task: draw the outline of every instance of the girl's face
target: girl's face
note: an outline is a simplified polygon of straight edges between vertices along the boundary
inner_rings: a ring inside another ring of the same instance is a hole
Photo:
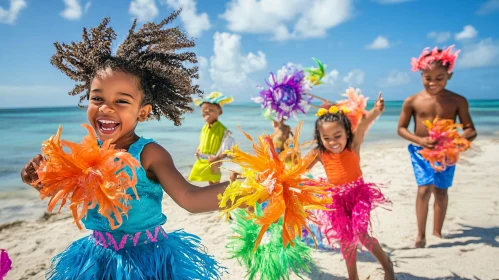
[[[327,151],[337,154],[341,153],[346,147],[347,143],[347,134],[345,129],[339,121],[329,122],[324,122],[324,121],[319,124],[319,131],[322,142]]]
[[[102,72],[94,78],[91,84],[87,114],[88,119],[100,139],[104,141],[112,138],[115,144],[119,143],[126,147],[127,143],[121,142],[134,141],[135,135],[134,131],[138,121],[145,121],[152,109],[151,105],[142,105],[143,94],[139,87],[139,78],[120,71],[113,71],[107,70]]]
[[[445,88],[448,80],[451,78],[452,74],[448,73],[446,68],[439,65],[433,64],[430,69],[426,69],[422,71],[422,76],[423,84],[425,89],[428,93],[433,95],[442,92]]]
[[[207,123],[212,124],[218,120],[219,115],[221,115],[222,111],[218,105],[209,103],[203,103],[201,106],[201,113],[203,118]]]

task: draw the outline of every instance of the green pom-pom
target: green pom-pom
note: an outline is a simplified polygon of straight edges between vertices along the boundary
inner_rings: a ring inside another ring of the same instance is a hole
[[[288,245],[285,249],[283,245],[281,232],[283,223],[282,219],[277,223],[271,225],[265,234],[260,245],[257,248],[256,252],[253,251],[255,242],[261,227],[249,219],[248,214],[243,210],[239,209],[233,212],[233,229],[236,235],[231,238],[227,246],[231,255],[247,268],[248,275],[248,279],[260,279],[264,280],[285,279],[289,279],[290,270],[298,275],[303,272],[310,273],[309,264],[313,263],[310,254],[311,249],[298,239],[294,240],[295,246]],[[258,217],[262,215],[262,206],[258,204],[255,210]]]

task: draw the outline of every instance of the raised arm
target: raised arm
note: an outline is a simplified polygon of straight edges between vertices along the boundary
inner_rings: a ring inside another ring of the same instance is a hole
[[[468,102],[465,97],[460,97],[458,103],[459,101],[458,115],[460,122],[463,126],[464,131],[463,132],[463,137],[469,140],[469,141],[473,141],[477,136],[477,134],[473,123],[471,117],[469,110],[469,106]]]
[[[352,144],[353,148],[358,154],[360,150],[360,146],[363,142],[367,130],[374,121],[381,115],[384,110],[384,100],[382,96],[381,92],[380,92],[375,103],[374,107],[369,111],[367,113],[360,121],[354,134]]]
[[[153,143],[145,146],[141,156],[141,162],[149,177],[158,181],[164,190],[179,206],[192,213],[197,213],[215,211],[219,209],[217,195],[223,193],[229,182],[221,183],[204,187],[199,187],[188,183],[176,168],[170,154],[164,148],[157,144]]]

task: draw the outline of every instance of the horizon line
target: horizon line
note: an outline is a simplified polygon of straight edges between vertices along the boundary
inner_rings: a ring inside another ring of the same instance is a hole
[[[81,108],[77,106],[79,105],[61,105],[57,106],[41,106],[35,107],[37,106],[16,107],[1,107],[0,105],[0,110],[6,110],[27,109],[40,109],[61,108]],[[230,104],[233,105],[242,105],[253,104],[257,106],[261,106],[260,105],[254,102],[249,101],[247,102],[235,102]],[[468,101],[499,101],[499,99],[497,98],[493,98],[489,99],[468,99]],[[384,101],[391,102],[402,102],[405,100],[386,100]],[[368,100],[368,104],[369,103],[373,102],[373,100]],[[321,103],[319,102],[314,102],[317,103]],[[195,107],[197,106],[192,106]]]

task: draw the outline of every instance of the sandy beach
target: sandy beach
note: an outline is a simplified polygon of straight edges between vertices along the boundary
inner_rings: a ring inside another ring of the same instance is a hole
[[[398,279],[499,279],[499,178],[496,174],[499,170],[499,138],[479,138],[474,144],[474,150],[464,155],[457,169],[453,187],[449,190],[449,206],[442,239],[431,236],[433,220],[432,198],[427,226],[427,247],[422,249],[414,249],[413,245],[416,234],[415,198],[416,188],[408,153],[406,149],[407,142],[397,141],[391,143],[366,145],[362,151],[362,166],[366,180],[387,184],[383,191],[391,200],[393,204],[390,211],[379,209],[375,211],[374,224],[375,235],[382,244],[383,248],[390,254]],[[45,215],[38,220],[28,222],[18,221],[0,226],[0,246],[8,251],[13,261],[13,268],[5,279],[43,279],[51,258],[75,240],[89,234],[89,231],[79,231],[68,214]],[[231,233],[229,223],[218,218],[218,213],[190,214],[178,206],[169,198],[165,197],[163,208],[168,220],[164,227],[167,231],[182,228],[201,237],[209,253],[229,269],[230,274],[224,275],[224,279],[244,279],[245,271],[234,259],[230,259],[226,247],[227,238]],[[345,279],[347,274],[345,264],[339,251],[314,251],[312,255],[316,265],[312,268],[312,274],[303,274],[303,279]],[[361,279],[383,279],[383,271],[375,259],[367,252],[359,252],[358,265]],[[314,176],[323,176],[322,166],[317,166],[313,171]],[[300,279],[293,274],[292,279]]]

